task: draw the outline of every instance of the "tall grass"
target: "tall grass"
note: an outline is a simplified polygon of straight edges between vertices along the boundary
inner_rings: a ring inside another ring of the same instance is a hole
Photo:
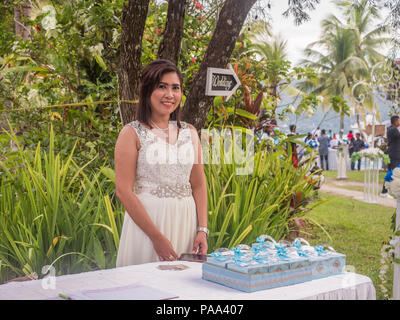
[[[7,132],[8,139],[14,141],[19,151],[7,154],[0,163],[0,283],[10,278],[35,272],[40,276],[44,265],[53,265],[57,275],[114,267],[119,240],[118,236],[122,225],[123,210],[121,204],[114,198],[114,182],[104,169],[96,172],[84,173],[84,167],[78,167],[73,159],[74,148],[66,159],[62,159],[60,155],[54,153],[54,134],[51,128],[49,149],[44,151],[39,143],[34,151],[23,149],[13,131]]]
[[[256,152],[254,158],[254,169],[251,175],[236,175],[236,164],[205,165],[205,171],[207,180],[208,198],[208,224],[210,231],[210,235],[208,243],[210,251],[220,247],[231,247],[243,243],[251,244],[261,234],[268,234],[277,239],[281,239],[287,236],[295,218],[303,216],[308,204],[315,194],[314,186],[311,182],[312,176],[306,177],[310,169],[311,161],[304,163],[300,168],[294,168],[291,162],[290,157],[285,149],[279,146],[273,153],[266,150]]]

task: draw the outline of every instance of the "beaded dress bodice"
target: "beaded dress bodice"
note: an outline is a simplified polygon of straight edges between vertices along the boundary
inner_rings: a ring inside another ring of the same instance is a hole
[[[189,181],[190,175],[194,161],[194,152],[191,137],[190,129],[186,122],[181,122],[181,127],[176,142],[171,144],[163,140],[149,129],[136,120],[128,124],[134,128],[140,140],[141,146],[138,153],[134,190],[136,194],[147,192],[161,198],[169,197],[176,198],[181,198],[191,196],[192,194],[191,186]],[[176,126],[176,121],[170,121],[172,124]]]

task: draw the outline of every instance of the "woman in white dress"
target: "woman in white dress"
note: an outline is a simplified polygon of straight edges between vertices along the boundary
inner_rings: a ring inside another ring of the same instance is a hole
[[[136,120],[124,126],[116,143],[115,152],[116,193],[126,210],[119,246],[116,264],[117,267],[151,262],[176,260],[182,253],[190,253],[207,254],[207,193],[205,176],[201,160],[201,146],[196,129],[191,125],[179,120],[180,105],[182,94],[182,74],[172,62],[165,60],[155,60],[145,67],[142,72],[139,102],[137,107]]]
[[[339,134],[338,143],[339,144],[335,147],[337,150],[337,171],[338,169],[337,179],[347,179],[347,170],[349,154],[348,151],[348,140],[343,135],[343,131],[341,130]]]

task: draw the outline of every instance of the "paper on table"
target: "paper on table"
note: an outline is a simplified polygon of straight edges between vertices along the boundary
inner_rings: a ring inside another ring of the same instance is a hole
[[[162,300],[178,298],[176,295],[163,291],[147,286],[135,283],[127,286],[91,290],[79,291],[67,296],[74,300]]]

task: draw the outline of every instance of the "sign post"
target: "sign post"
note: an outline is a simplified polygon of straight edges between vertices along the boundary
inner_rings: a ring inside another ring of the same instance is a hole
[[[235,72],[229,63],[229,69],[224,69],[208,67],[207,71],[206,90],[205,94],[208,96],[225,96],[227,101],[237,89],[241,83]]]

